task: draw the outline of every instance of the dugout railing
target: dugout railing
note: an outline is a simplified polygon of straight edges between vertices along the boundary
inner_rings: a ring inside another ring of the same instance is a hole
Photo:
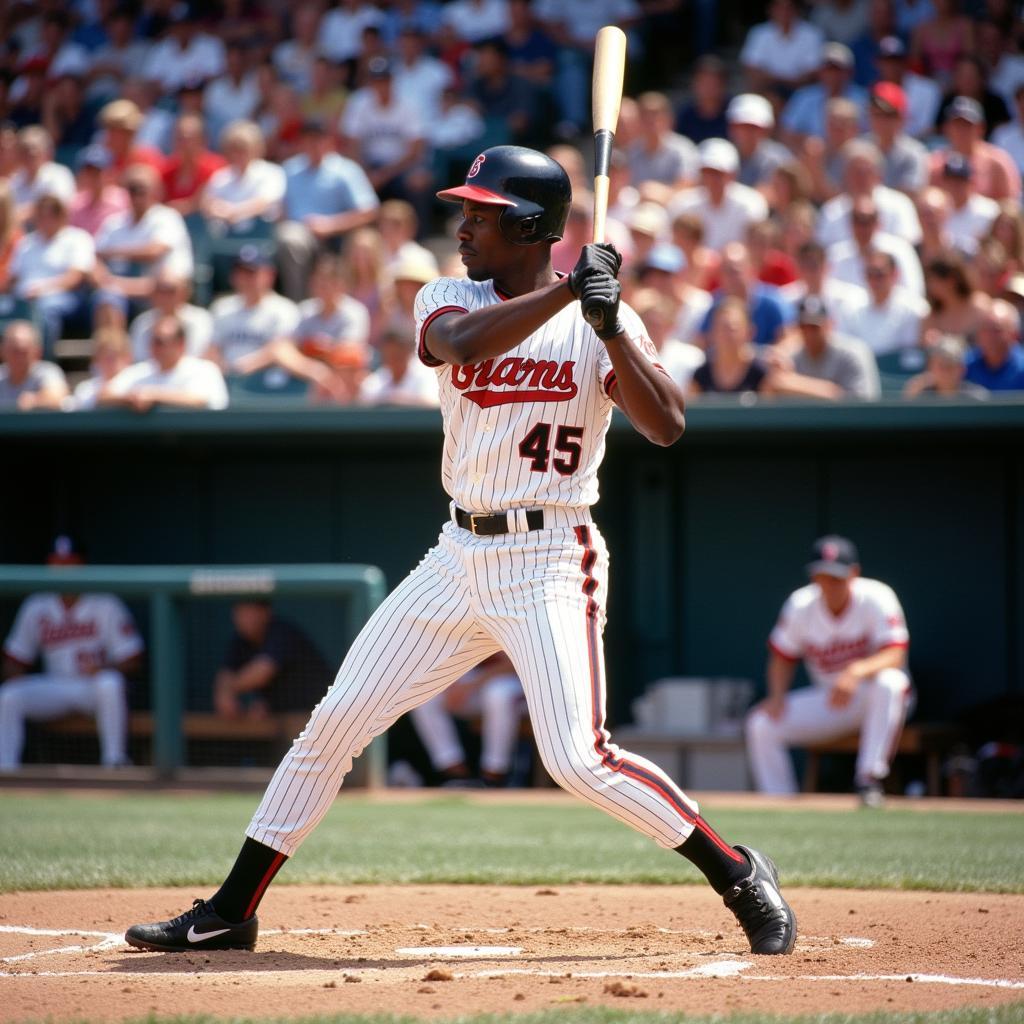
[[[0,565],[0,597],[19,597],[38,592],[78,593],[109,592],[128,599],[144,599],[148,606],[148,638],[147,651],[153,719],[152,762],[155,775],[162,779],[173,778],[185,764],[184,726],[186,683],[183,653],[185,643],[182,604],[187,601],[252,597],[271,599],[295,597],[339,599],[340,626],[350,641],[386,595],[383,571],[372,565],[300,565],[134,566],[93,565],[77,567],[47,567]],[[380,735],[364,751],[366,784],[371,787],[384,785],[387,765],[386,738]]]

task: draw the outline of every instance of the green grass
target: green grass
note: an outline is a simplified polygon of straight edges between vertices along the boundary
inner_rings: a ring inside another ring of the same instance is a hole
[[[700,877],[687,862],[585,805],[486,805],[456,796],[406,803],[375,803],[371,798],[352,796],[341,799],[281,875],[277,883],[479,883],[555,885],[577,882],[626,883],[696,883]],[[0,793],[0,891],[66,888],[218,884],[230,866],[258,797],[251,795],[97,795]],[[703,811],[725,837],[768,850],[780,865],[784,884],[1024,893],[1024,815],[909,811],[721,810],[710,806]]]

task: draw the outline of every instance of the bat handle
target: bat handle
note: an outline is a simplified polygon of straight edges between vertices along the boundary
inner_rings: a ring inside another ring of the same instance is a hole
[[[597,308],[591,308],[584,312],[585,319],[595,330],[601,328],[604,322],[604,316],[601,310]]]
[[[594,180],[594,208],[593,243],[601,243],[605,241],[606,233],[606,219],[609,196],[609,177],[605,174],[598,174]]]

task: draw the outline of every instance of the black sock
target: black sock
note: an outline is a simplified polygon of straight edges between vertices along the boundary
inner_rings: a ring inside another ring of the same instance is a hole
[[[254,915],[266,889],[286,859],[286,855],[247,837],[229,874],[218,891],[209,901],[219,916],[229,923],[241,923]]]
[[[726,843],[702,818],[698,817],[693,831],[683,844],[674,849],[692,862],[706,877],[719,895],[750,874],[751,866],[746,856]]]

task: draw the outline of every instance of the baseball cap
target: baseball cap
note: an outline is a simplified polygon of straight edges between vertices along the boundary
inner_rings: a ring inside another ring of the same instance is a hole
[[[630,218],[629,225],[631,230],[656,237],[664,233],[668,226],[668,215],[664,208],[657,203],[646,201],[637,205]]]
[[[686,263],[685,256],[681,249],[674,245],[666,243],[662,243],[654,246],[643,261],[643,269],[654,269],[673,274],[683,269]]]
[[[698,148],[701,169],[710,169],[729,174],[735,174],[739,168],[739,155],[732,143],[727,140],[719,138],[711,138],[702,142]]]
[[[754,125],[758,127],[769,129],[774,126],[774,113],[770,102],[763,96],[751,93],[737,95],[731,100],[726,111],[726,116],[729,123]]]
[[[254,268],[268,267],[273,265],[273,260],[266,248],[253,244],[245,244],[239,249],[234,262],[235,267]]]
[[[951,152],[945,158],[942,170],[943,176],[964,180],[969,180],[971,177],[972,169],[970,160],[962,154]]]
[[[371,59],[367,65],[367,78],[374,79],[390,78],[393,72],[392,65],[388,58],[382,56],[378,56]]]
[[[821,52],[821,65],[830,65],[848,69],[853,67],[854,59],[852,51],[844,44],[836,42],[829,42],[824,45]]]
[[[859,555],[853,542],[846,538],[838,535],[827,535],[815,541],[812,550],[812,558],[806,568],[809,576],[823,574],[846,580],[852,575],[854,566],[859,565]]]
[[[47,556],[46,561],[48,565],[72,565],[81,564],[84,560],[82,549],[75,539],[70,534],[60,534],[55,538],[51,549]]]
[[[392,269],[391,276],[394,281],[404,280],[425,284],[435,280],[438,276],[437,268],[427,259],[422,256],[411,255],[401,258]]]
[[[886,36],[878,43],[878,55],[880,59],[903,59],[906,55],[906,47],[903,41],[897,36]]]
[[[906,93],[900,85],[890,82],[877,82],[872,89],[871,96],[871,105],[884,114],[897,114],[901,116],[906,116],[908,103]]]
[[[113,158],[107,149],[99,144],[92,144],[81,150],[76,158],[76,167],[80,169],[86,167],[104,170],[112,166]]]
[[[1003,290],[1006,294],[1017,298],[1024,299],[1024,274],[1016,274],[1009,279],[1006,283]]]
[[[826,305],[819,296],[812,294],[807,294],[798,306],[798,322],[809,324],[825,324],[830,318]]]
[[[983,124],[985,120],[983,108],[976,100],[966,96],[956,96],[946,110],[944,121],[948,121],[960,118],[973,124]]]

